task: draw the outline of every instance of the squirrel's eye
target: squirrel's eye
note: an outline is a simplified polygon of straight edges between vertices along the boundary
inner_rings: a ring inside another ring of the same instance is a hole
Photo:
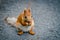
[[[27,18],[26,15],[25,18]]]

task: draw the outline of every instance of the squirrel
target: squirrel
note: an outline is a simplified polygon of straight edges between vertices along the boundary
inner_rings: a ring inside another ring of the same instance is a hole
[[[10,24],[14,26],[18,29],[18,35],[20,35],[24,33],[24,32],[28,32],[29,34],[34,35],[36,33],[33,31],[34,27],[34,20],[31,13],[31,9],[29,8],[26,9],[26,8],[22,11],[24,12],[21,12],[17,18],[13,17],[8,17],[4,20],[6,20],[8,24]]]

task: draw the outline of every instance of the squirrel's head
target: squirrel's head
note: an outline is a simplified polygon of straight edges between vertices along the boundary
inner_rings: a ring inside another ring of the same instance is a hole
[[[24,9],[24,14],[23,18],[24,22],[25,22],[29,25],[31,25],[32,16],[31,13],[31,9],[29,7],[28,9]]]
[[[26,8],[22,11],[24,12],[20,14],[17,19],[17,22],[19,22],[24,26],[28,26],[26,25],[30,26],[31,24],[32,17],[31,13],[31,9],[29,8],[26,9]]]

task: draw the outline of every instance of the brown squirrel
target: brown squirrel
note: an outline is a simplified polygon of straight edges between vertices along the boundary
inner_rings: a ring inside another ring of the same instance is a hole
[[[16,26],[17,30],[18,28],[18,33],[19,35],[23,34],[24,31],[27,31],[29,34],[34,35],[35,33],[34,31],[33,33],[34,24],[34,20],[33,20],[30,8],[25,9],[27,8],[25,8],[23,12],[21,13],[20,14],[17,18],[11,17],[13,18],[8,17],[6,18],[7,22],[8,23],[12,25]]]

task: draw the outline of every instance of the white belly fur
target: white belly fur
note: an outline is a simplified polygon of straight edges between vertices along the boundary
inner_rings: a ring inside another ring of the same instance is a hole
[[[23,26],[21,25],[17,28],[19,28],[23,31],[29,31],[31,28],[31,26]]]
[[[15,25],[17,18],[13,17],[8,17],[7,20],[7,22],[13,25],[13,26],[17,26]],[[19,28],[24,31],[29,31],[31,28],[31,26],[24,26],[20,25],[16,28]]]

